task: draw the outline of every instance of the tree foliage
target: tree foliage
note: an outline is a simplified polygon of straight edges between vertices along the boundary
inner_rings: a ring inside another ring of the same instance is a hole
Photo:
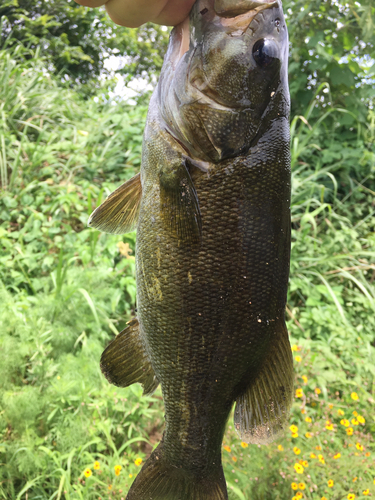
[[[375,65],[375,3],[371,0],[308,0],[290,0],[284,1],[291,44],[290,63],[290,89],[295,113],[301,113],[320,87],[319,99],[323,106],[341,106],[350,111],[355,111],[352,115],[347,114],[340,116],[340,123],[344,126],[352,126],[357,119],[364,124],[367,117],[369,101],[374,99]],[[327,83],[329,87],[322,87],[322,83]]]
[[[151,78],[160,71],[168,39],[168,32],[161,27],[150,24],[143,25],[136,30],[115,25],[108,17],[103,9],[89,9],[78,5],[72,0],[58,0],[51,2],[44,0],[6,0],[1,3],[0,12],[2,19],[1,41],[9,46],[20,42],[32,48],[41,47],[42,55],[47,59],[49,69],[56,72],[71,83],[89,83],[95,87],[98,76],[111,73],[105,66],[105,59],[110,56],[119,57],[118,73],[125,75],[128,80],[135,77]]]

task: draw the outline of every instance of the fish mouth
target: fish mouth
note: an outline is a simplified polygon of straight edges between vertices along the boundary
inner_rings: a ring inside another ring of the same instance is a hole
[[[200,14],[205,14],[210,8],[213,14],[223,26],[233,31],[231,36],[241,35],[246,31],[252,21],[258,13],[264,10],[276,7],[281,5],[280,0],[201,0],[198,4]],[[174,67],[178,62],[189,49],[191,29],[190,24],[190,15],[185,20],[175,27],[175,34],[174,41],[175,49],[171,55],[170,60]]]
[[[240,0],[242,1],[234,0],[215,0],[214,7],[214,11],[219,18],[222,25],[233,30],[232,36],[241,35],[246,31],[252,21],[259,12],[279,6],[280,4],[278,0]]]
[[[254,15],[262,10],[274,7],[278,5],[278,1],[272,0],[266,0],[262,1],[256,0],[215,0],[214,9],[217,15],[224,18],[232,18],[252,12],[254,12],[253,16]]]

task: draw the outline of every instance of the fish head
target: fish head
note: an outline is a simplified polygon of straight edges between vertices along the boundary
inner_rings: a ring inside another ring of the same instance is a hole
[[[192,45],[202,48],[196,55],[189,74],[191,84],[220,104],[234,107],[254,105],[267,102],[270,84],[280,78],[280,72],[288,57],[288,38],[286,26],[280,3],[274,0],[258,2],[252,0],[239,2],[224,0],[200,0],[194,9],[191,19],[192,32],[191,37]]]
[[[217,161],[243,153],[249,146],[269,112],[275,109],[274,101],[281,97],[283,102],[278,114],[289,114],[289,98],[287,76],[288,46],[288,34],[280,0],[197,0],[187,20],[175,29],[172,34],[164,69],[166,78],[160,82],[166,117],[172,133],[198,156]],[[227,130],[226,139],[223,135],[223,130]]]

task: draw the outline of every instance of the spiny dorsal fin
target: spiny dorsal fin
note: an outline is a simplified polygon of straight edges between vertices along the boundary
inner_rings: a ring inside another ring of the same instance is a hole
[[[134,230],[138,220],[140,206],[140,202],[142,197],[142,187],[139,173],[126,182],[113,192],[109,196],[91,215],[88,222],[89,226],[107,233],[116,234],[123,234]]]
[[[276,439],[288,424],[289,413],[293,400],[293,360],[287,331],[284,323],[278,323],[277,328],[277,340],[273,342],[270,352],[257,378],[249,384],[247,390],[237,399],[234,418],[235,427],[243,441],[255,444],[266,444]]]
[[[144,394],[150,394],[156,389],[159,383],[157,379],[141,339],[138,319],[134,319],[129,322],[127,327],[112,340],[102,354],[100,364],[102,372],[110,383],[120,387],[126,387],[134,383],[138,382],[142,384],[144,388]]]

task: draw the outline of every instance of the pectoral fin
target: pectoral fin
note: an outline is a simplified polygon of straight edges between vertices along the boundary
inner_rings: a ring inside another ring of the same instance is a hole
[[[278,324],[277,340],[273,342],[270,352],[257,378],[251,382],[243,394],[237,399],[234,418],[235,427],[243,441],[256,444],[266,444],[276,439],[288,424],[289,413],[293,400],[293,360],[288,335],[285,324]]]
[[[114,191],[91,215],[88,222],[88,226],[92,227],[107,233],[118,234],[123,234],[134,230],[138,220],[140,203],[142,196],[142,188],[139,173]]]
[[[181,157],[181,161],[168,164],[166,167],[161,168],[159,173],[160,181],[160,190],[161,212],[164,221],[167,226],[182,242],[195,243],[201,241],[202,227],[202,223],[199,203],[196,191],[188,169],[186,157]]]
[[[134,383],[138,382],[142,384],[144,388],[144,394],[150,394],[156,389],[159,383],[156,377],[140,336],[139,321],[135,319],[128,323],[128,327],[123,330],[107,347],[102,354],[100,364],[102,372],[110,383],[120,387],[126,387]]]

